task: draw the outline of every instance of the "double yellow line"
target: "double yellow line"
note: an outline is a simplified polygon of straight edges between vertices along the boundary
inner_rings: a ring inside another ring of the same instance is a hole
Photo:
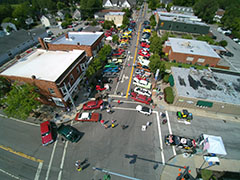
[[[138,32],[137,41],[135,51],[134,57],[133,64],[135,64],[137,53],[138,47],[139,39],[141,28],[141,22],[138,30]],[[130,89],[132,79],[134,68],[134,66],[132,66],[131,73],[128,86],[126,94],[126,100],[128,98],[128,94]],[[144,8],[142,16],[143,18],[144,16],[146,6],[144,4]]]

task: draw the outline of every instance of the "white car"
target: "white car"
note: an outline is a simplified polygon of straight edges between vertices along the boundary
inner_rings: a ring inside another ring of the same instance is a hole
[[[140,64],[143,65],[148,66],[150,62],[150,61],[146,59],[142,56],[139,56],[138,59]]]
[[[144,80],[140,80],[136,77],[134,77],[133,80],[133,84],[140,87],[147,89],[151,89],[151,83],[147,82],[149,81]]]
[[[134,93],[135,92],[139,94],[146,96],[151,97],[152,94],[150,93],[152,92],[146,89],[144,89],[140,87],[135,87],[134,89]]]
[[[136,110],[139,112],[144,114],[145,115],[149,115],[147,116],[151,115],[152,111],[151,109],[145,106],[137,105]]]

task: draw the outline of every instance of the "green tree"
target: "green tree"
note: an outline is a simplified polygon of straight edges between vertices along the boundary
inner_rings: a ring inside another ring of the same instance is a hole
[[[114,35],[112,36],[112,40],[114,43],[118,43],[119,39],[118,35]]]
[[[64,9],[66,6],[64,3],[59,1],[58,3],[57,1],[57,9],[60,10]]]
[[[3,4],[1,5],[0,6],[0,22],[2,22],[2,20],[8,17],[12,17],[13,8],[8,4]]]
[[[198,17],[202,18],[205,22],[210,23],[214,22],[213,21],[213,18],[218,8],[218,4],[217,0],[200,0],[196,2],[193,7],[195,13]]]
[[[150,42],[150,52],[158,54],[160,54],[160,53],[162,49],[162,42],[160,37],[158,37],[156,32],[153,32],[151,37],[150,40],[151,44]]]
[[[223,40],[219,42],[219,45],[223,47],[226,47],[228,45],[227,41]]]
[[[38,107],[40,103],[37,99],[39,96],[39,94],[35,92],[35,87],[29,84],[17,85],[17,83],[14,83],[11,90],[8,94],[6,98],[4,98],[2,102],[6,105],[6,109],[5,107],[4,111],[8,117],[9,116],[22,119],[26,119],[32,111]]]
[[[192,7],[194,5],[195,1],[196,0],[174,0],[172,1],[174,5],[181,6]]]
[[[215,41],[210,37],[206,35],[201,35],[203,36],[199,36],[198,35],[197,40],[209,42],[207,43],[211,44],[215,44]]]
[[[110,29],[111,27],[115,27],[115,25],[113,21],[109,21],[108,20],[104,21],[104,23],[102,25],[103,29]]]
[[[158,54],[154,54],[150,57],[149,61],[150,59],[149,67],[151,71],[151,72],[156,73],[156,70],[159,69],[160,73],[161,74],[165,72],[166,68],[166,67],[163,61],[160,60],[160,56]]]
[[[125,15],[129,18],[130,18],[132,13],[131,10],[127,9],[129,8],[124,9],[126,8],[122,9],[122,12],[125,12]]]
[[[6,78],[2,77],[0,77],[0,98],[4,97],[11,89],[11,84]]]
[[[156,25],[155,16],[153,14],[150,18],[150,24],[153,29]]]
[[[181,36],[181,38],[186,39],[193,39],[193,37],[189,34],[185,34]]]
[[[129,19],[126,14],[125,16],[124,14],[122,24],[128,26],[130,23]]]
[[[91,23],[91,26],[96,26],[98,23],[96,19],[93,19]]]
[[[148,0],[148,8],[152,10],[156,10],[157,4],[160,2],[157,0]]]
[[[91,0],[85,1],[87,0],[81,0],[80,2],[81,6],[80,9],[82,17],[83,20],[84,18],[84,20],[88,18],[88,17],[92,18],[95,12],[100,11],[98,10],[102,9],[102,1],[100,0]]]

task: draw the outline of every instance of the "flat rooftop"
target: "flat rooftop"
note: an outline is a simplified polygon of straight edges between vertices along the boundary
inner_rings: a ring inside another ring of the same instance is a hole
[[[172,72],[176,86],[178,96],[190,98],[194,98],[216,102],[228,103],[231,104],[240,105],[240,75],[223,73],[206,70],[199,70],[182,68],[172,67]]]
[[[110,12],[105,15],[119,15],[123,16],[125,13],[126,12]]]
[[[68,32],[68,37],[70,38],[66,38],[65,35],[62,36],[51,42],[51,44],[62,44],[77,45],[79,43],[81,45],[85,45],[90,46],[94,44],[101,36],[104,33],[102,32]]]
[[[40,49],[37,49],[37,50],[24,57],[17,62],[13,65],[1,73],[1,75],[13,76],[30,78],[34,75],[37,79],[55,82],[70,65],[84,52],[83,50],[63,51],[48,51]]]
[[[205,56],[210,57],[218,58],[220,59],[219,55],[217,54],[209,44],[204,41],[193,40],[177,38],[169,38],[167,39],[169,40],[164,43],[168,46],[171,46],[173,52],[188,54]]]

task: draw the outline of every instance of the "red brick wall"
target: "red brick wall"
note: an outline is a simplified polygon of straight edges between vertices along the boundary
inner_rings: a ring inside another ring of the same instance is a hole
[[[195,55],[180,53],[172,52],[172,48],[169,46],[167,46],[163,48],[163,52],[168,53],[169,60],[171,61],[176,60],[176,62],[187,63],[195,64],[196,63],[200,65],[203,65],[204,66],[208,64],[210,66],[211,66],[215,67],[220,59],[220,58],[209,57],[205,56]],[[197,62],[199,58],[202,58],[206,60],[203,63]],[[195,59],[192,61],[186,61],[187,57],[192,57]],[[170,52],[171,49],[171,54]]]

